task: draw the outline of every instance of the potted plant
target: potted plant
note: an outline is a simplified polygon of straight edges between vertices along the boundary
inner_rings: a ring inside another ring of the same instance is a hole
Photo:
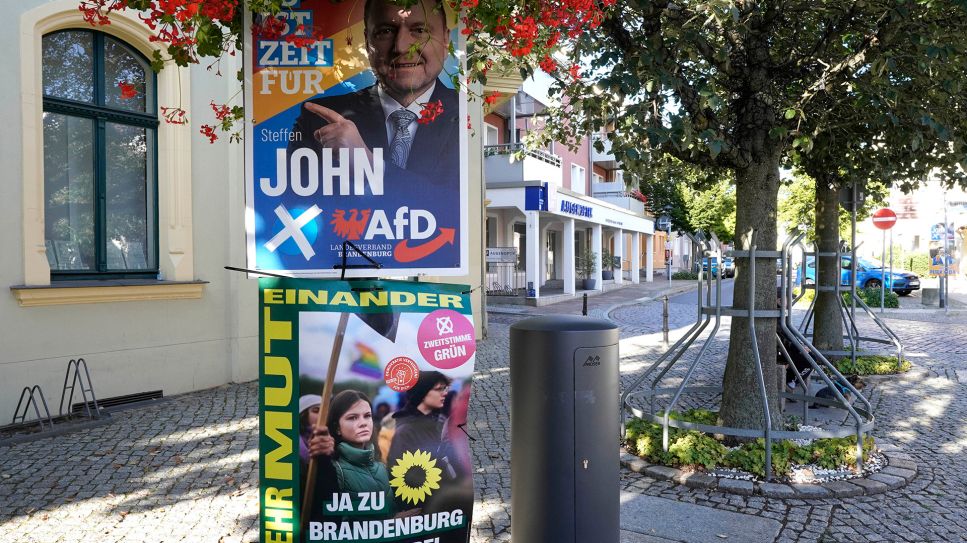
[[[595,273],[597,268],[597,254],[589,249],[587,249],[579,255],[576,260],[577,271],[583,279],[583,290],[594,290],[596,287],[596,280],[592,277]]]
[[[602,258],[603,262],[602,271],[602,280],[613,280],[613,257],[608,249],[604,249],[602,252]]]

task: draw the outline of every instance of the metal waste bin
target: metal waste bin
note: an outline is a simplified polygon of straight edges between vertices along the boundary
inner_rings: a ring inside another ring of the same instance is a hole
[[[572,316],[547,316],[521,320],[510,327],[512,531],[513,540],[525,543],[617,543],[619,539],[619,443],[618,328],[608,321]]]

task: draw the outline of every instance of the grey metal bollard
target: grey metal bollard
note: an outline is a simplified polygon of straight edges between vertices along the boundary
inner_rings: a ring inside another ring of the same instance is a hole
[[[619,539],[619,464],[617,446],[619,437],[618,328],[611,322],[583,317],[561,315],[531,318],[517,322],[510,328],[512,528],[513,541],[532,543],[617,543]]]

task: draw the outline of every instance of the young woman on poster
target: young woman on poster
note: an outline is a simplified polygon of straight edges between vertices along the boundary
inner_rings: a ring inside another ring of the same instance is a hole
[[[334,395],[325,426],[312,435],[311,430],[318,415],[319,402],[307,409],[303,418],[309,429],[308,456],[315,456],[320,463],[315,488],[315,495],[319,506],[313,507],[312,521],[321,521],[324,513],[328,520],[353,516],[369,520],[393,517],[394,509],[387,469],[376,452],[372,410],[369,399],[364,393],[354,390],[346,390]]]

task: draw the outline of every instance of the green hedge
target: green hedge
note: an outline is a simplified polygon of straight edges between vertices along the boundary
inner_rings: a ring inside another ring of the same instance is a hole
[[[719,467],[737,468],[761,477],[765,476],[765,443],[761,438],[732,449],[726,447],[714,437],[696,431],[669,428],[669,451],[662,451],[662,425],[636,418],[626,422],[625,446],[631,452],[652,463],[673,466],[701,466],[709,470]],[[788,474],[793,464],[814,463],[826,469],[834,469],[844,465],[852,468],[856,466],[855,437],[818,439],[808,446],[800,446],[789,440],[774,441],[772,445],[772,470],[775,475],[784,476]],[[707,410],[690,410],[683,413],[673,412],[670,418],[703,424],[714,424],[718,414]],[[865,437],[864,442],[864,461],[875,444],[872,437]]]
[[[698,280],[698,274],[696,273],[685,271],[679,271],[672,274],[672,280]]]
[[[922,277],[929,275],[931,260],[928,254],[924,253],[904,253],[894,260],[894,267],[903,269],[914,273]]]
[[[870,307],[880,307],[881,292],[880,288],[865,288],[863,289],[858,289],[857,293],[862,300]],[[899,298],[897,294],[888,290],[884,296],[884,307],[889,308],[899,308]],[[850,292],[843,292],[843,298],[848,307],[851,303]]]
[[[880,288],[857,289],[857,291],[860,297],[869,307],[879,307],[880,303]],[[899,308],[899,298],[897,294],[891,291],[886,291],[884,303],[886,308]],[[807,289],[800,301],[798,307],[808,306],[812,301],[815,296],[815,289]],[[850,293],[847,287],[843,287],[844,291],[842,294],[844,301],[848,307],[850,304]],[[794,291],[794,298],[797,292],[798,291]]]

